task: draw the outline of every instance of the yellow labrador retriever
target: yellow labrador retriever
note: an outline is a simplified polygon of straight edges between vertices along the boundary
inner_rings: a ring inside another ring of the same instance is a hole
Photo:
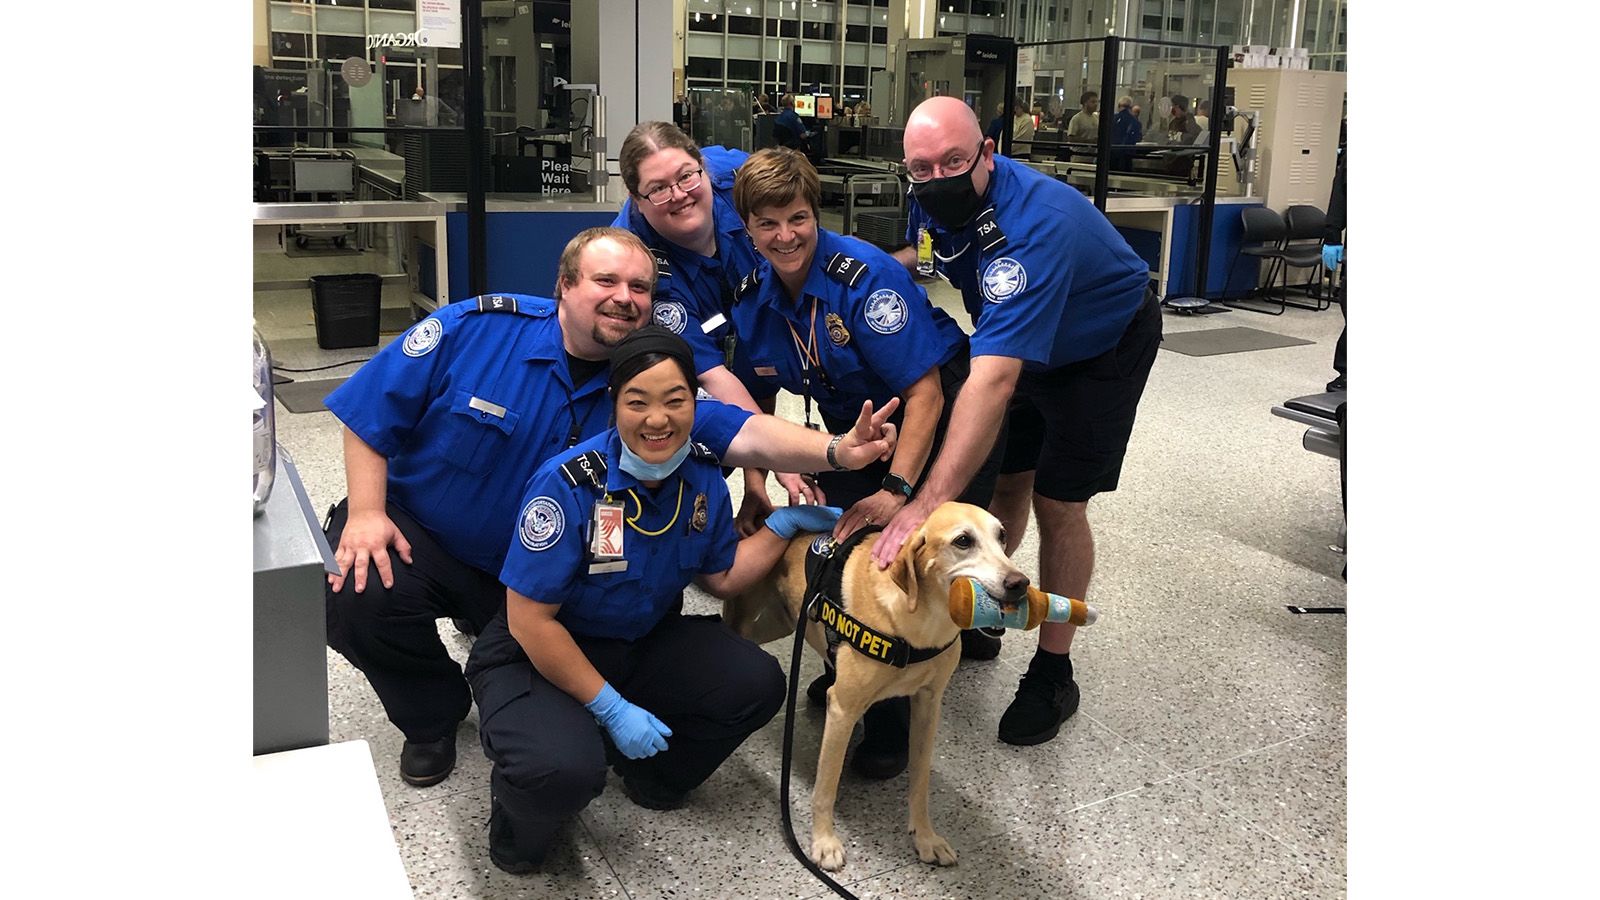
[[[931,757],[943,692],[960,658],[959,631],[949,612],[950,583],[956,578],[971,577],[1007,608],[1024,600],[1029,580],[1005,555],[1003,529],[997,518],[978,506],[953,502],[942,504],[908,540],[890,568],[881,571],[870,557],[878,533],[865,538],[845,563],[839,601],[845,612],[879,634],[896,636],[919,648],[946,648],[934,658],[898,668],[841,645],[837,651],[835,684],[828,691],[826,721],[814,787],[811,859],[825,870],[836,871],[844,865],[844,849],[834,827],[833,812],[843,759],[855,723],[875,701],[898,696],[910,696],[909,773],[909,827],[918,856],[924,862],[945,866],[957,863],[957,852],[933,829],[928,810]],[[768,578],[747,594],[724,603],[724,620],[740,634],[761,643],[790,634],[807,594],[804,559],[815,534],[798,534]],[[808,622],[806,640],[816,650],[826,656],[827,646],[822,624]]]

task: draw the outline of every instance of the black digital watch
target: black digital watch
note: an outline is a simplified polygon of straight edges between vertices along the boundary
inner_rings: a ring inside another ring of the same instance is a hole
[[[882,489],[902,496],[908,500],[912,497],[913,491],[912,485],[900,475],[891,472],[885,476],[880,485]]]

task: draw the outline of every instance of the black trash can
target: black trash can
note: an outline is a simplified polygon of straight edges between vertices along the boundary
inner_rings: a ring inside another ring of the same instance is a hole
[[[381,291],[381,276],[374,274],[312,275],[313,309],[316,338],[319,348],[326,349],[375,346],[379,339]]]

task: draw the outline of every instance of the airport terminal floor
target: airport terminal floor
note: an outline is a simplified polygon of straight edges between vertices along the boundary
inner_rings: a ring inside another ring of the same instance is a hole
[[[1097,563],[1089,598],[1102,615],[1072,646],[1082,705],[1053,741],[1029,748],[1002,744],[995,728],[1035,647],[1035,632],[1009,632],[998,660],[961,663],[946,692],[932,766],[931,819],[960,855],[958,866],[939,869],[919,862],[905,829],[907,776],[871,783],[845,770],[835,816],[848,859],[837,879],[860,897],[1061,898],[1343,897],[1346,883],[1346,625],[1342,615],[1292,615],[1285,606],[1344,607],[1341,507],[1338,462],[1302,449],[1303,426],[1270,415],[1274,404],[1323,390],[1343,320],[1339,312],[1291,310],[1276,319],[1244,312],[1193,317],[1165,314],[1166,334],[1244,326],[1311,341],[1303,345],[1211,356],[1160,352],[1142,401],[1118,491],[1091,502]],[[790,855],[782,840],[778,806],[783,716],[757,732],[676,812],[651,812],[629,802],[612,774],[605,793],[583,811],[539,874],[504,874],[488,860],[489,765],[478,743],[476,709],[456,732],[460,762],[447,781],[421,790],[401,782],[396,764],[402,741],[360,671],[328,650],[330,742],[367,741],[399,851],[416,898],[826,897],[832,894]],[[345,494],[339,422],[327,411],[297,414],[278,408],[277,431],[320,515]],[[307,290],[257,290],[255,317],[281,368],[307,368],[369,356],[372,350],[318,350]],[[810,830],[810,795],[824,715],[801,700],[794,743],[793,821],[804,847]],[[933,299],[969,328],[955,291],[942,282],[929,286]],[[258,281],[266,258],[286,277],[295,261],[273,246],[257,248]],[[1015,560],[1037,577],[1038,537],[1031,527]],[[465,663],[470,642],[441,620],[440,632],[455,658]],[[719,604],[690,587],[686,612],[717,612]],[[785,395],[778,412],[798,420],[800,402]],[[407,298],[385,292],[384,304],[403,316]],[[788,669],[787,641],[765,645]],[[807,652],[802,677],[809,683],[820,663]],[[348,376],[349,365],[296,379]],[[729,479],[736,502],[743,480]]]

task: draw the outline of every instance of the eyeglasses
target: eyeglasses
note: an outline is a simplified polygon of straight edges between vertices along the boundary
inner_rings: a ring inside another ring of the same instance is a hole
[[[958,174],[964,174],[981,156],[983,143],[981,140],[971,160],[966,159],[960,151],[955,152],[944,161],[941,167],[946,177]],[[907,165],[907,173],[910,180],[916,184],[934,179],[934,168],[921,160]]]
[[[672,190],[674,186],[684,194],[688,194],[697,188],[701,181],[703,170],[698,168],[682,174],[672,184],[661,186],[643,195],[653,205],[658,206],[668,203],[672,198]]]

